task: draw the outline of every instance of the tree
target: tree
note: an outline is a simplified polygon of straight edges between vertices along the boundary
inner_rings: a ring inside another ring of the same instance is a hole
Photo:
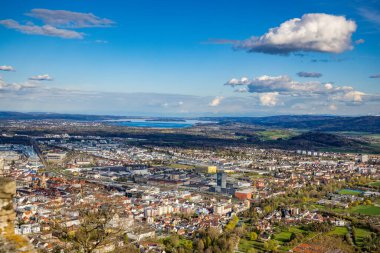
[[[210,240],[214,240],[217,239],[220,235],[220,233],[218,229],[213,227],[211,227],[207,229],[207,235],[212,239]]]
[[[235,214],[225,227],[226,232],[227,231],[231,231],[235,228],[239,221],[239,219]]]
[[[320,251],[323,252],[342,252],[351,253],[355,252],[355,248],[348,244],[339,237],[329,236],[324,235],[320,235],[313,238],[311,242],[316,244],[320,246]],[[371,252],[375,252],[377,251],[373,251]]]
[[[264,212],[267,214],[271,212],[272,208],[271,210],[271,206],[265,206],[264,208]]]
[[[371,233],[370,235],[364,238],[363,243],[364,247],[362,248],[366,250],[369,252],[380,252],[380,236],[375,234],[376,233]]]
[[[80,223],[78,227],[72,231],[70,227],[66,226],[64,222],[53,226],[54,231],[60,239],[68,243],[68,252],[78,252],[91,253],[98,249],[108,245],[114,244],[121,239],[122,234],[120,229],[109,226],[109,223],[114,215],[113,209],[108,205],[98,209],[80,208]]]
[[[270,240],[266,242],[265,241],[264,246],[265,250],[272,252],[276,252],[279,246],[279,245],[278,241],[274,240]]]
[[[187,250],[192,250],[193,248],[193,242],[189,240],[184,240],[183,243],[183,247]]]
[[[257,240],[258,236],[256,232],[250,232],[249,235],[250,240],[253,241]]]
[[[204,244],[202,240],[200,238],[197,243],[197,248],[198,252],[203,252],[204,248]]]
[[[174,235],[170,237],[170,242],[172,246],[173,244],[173,247],[178,247],[180,242],[179,239],[180,238],[176,235]]]
[[[116,247],[114,251],[111,252],[113,253],[140,253],[140,251],[136,246],[129,244],[119,247]]]
[[[296,235],[293,231],[290,236],[290,241],[292,241],[298,237]]]

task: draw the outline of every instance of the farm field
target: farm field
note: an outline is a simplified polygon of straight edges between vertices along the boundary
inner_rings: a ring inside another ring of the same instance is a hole
[[[366,206],[360,205],[362,206],[353,207],[351,210],[352,213],[357,213],[365,215],[380,215],[380,207],[376,206]]]
[[[282,139],[288,139],[297,135],[298,135],[298,133],[293,131],[287,130],[268,130],[264,131],[260,131],[255,133],[263,140],[276,140],[281,138]]]
[[[328,235],[332,235],[345,236],[348,232],[348,231],[347,227],[335,227],[334,230],[330,231],[328,234]]]
[[[371,186],[375,186],[380,187],[380,181],[376,181],[378,182],[374,182],[370,183]]]
[[[338,193],[342,195],[358,195],[362,193],[361,191],[357,190],[345,189],[343,189],[338,192]]]

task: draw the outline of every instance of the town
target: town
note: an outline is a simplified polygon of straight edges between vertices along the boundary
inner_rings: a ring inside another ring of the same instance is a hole
[[[307,249],[326,253],[323,233],[329,234],[333,244],[340,243],[342,252],[349,252],[350,248],[370,251],[378,246],[380,219],[379,155],[327,152],[308,150],[287,150],[229,146],[213,149],[204,148],[200,149],[176,147],[146,146],[135,145],[136,140],[129,138],[93,136],[72,136],[68,134],[47,134],[40,136],[24,136],[33,139],[29,144],[1,144],[0,149],[0,172],[2,176],[15,179],[17,187],[14,197],[15,212],[14,235],[26,236],[32,245],[42,252],[69,252],[61,250],[89,247],[90,252],[196,252],[217,252],[254,252],[258,251],[303,252]],[[73,234],[82,229],[92,210],[105,210],[107,214],[103,221],[110,238],[103,238],[86,245]],[[206,240],[217,233],[226,243],[214,245]],[[14,136],[5,135],[10,141]]]

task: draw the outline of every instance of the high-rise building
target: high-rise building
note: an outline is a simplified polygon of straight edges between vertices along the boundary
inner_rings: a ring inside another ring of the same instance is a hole
[[[217,175],[217,186],[221,187],[222,188],[226,188],[226,181],[227,177],[226,173],[222,172],[218,172]]]

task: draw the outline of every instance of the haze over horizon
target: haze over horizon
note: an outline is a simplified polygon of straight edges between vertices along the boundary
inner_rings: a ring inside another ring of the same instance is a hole
[[[283,1],[256,2],[252,1],[127,1],[74,1],[54,2],[45,0],[23,1],[4,1],[0,13],[0,82],[0,110],[5,111],[157,116],[256,116],[294,114],[359,115],[379,115],[380,101],[380,2],[376,0],[370,1],[318,1],[292,0],[287,4],[298,7],[283,9]]]

